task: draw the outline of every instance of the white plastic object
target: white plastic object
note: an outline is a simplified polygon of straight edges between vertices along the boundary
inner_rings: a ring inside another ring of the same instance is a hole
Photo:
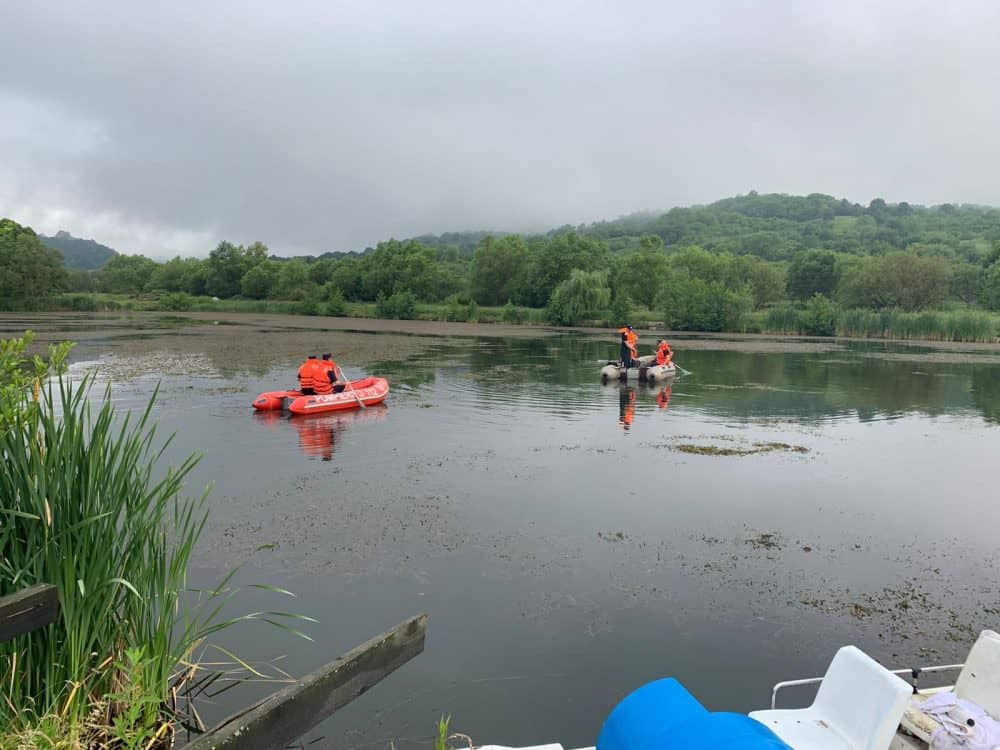
[[[911,686],[852,645],[838,650],[821,682],[814,703],[809,708],[793,710],[768,710],[752,712],[748,716],[763,723],[795,750],[887,750],[892,741],[912,691]]]
[[[954,691],[957,697],[970,701],[978,705],[994,718],[1000,720],[1000,634],[990,630],[983,630],[974,644],[956,681]]]

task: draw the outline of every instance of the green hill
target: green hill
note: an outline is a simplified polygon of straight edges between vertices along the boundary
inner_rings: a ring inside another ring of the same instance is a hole
[[[100,268],[109,260],[119,254],[115,250],[92,240],[77,238],[65,231],[60,231],[53,237],[38,235],[41,242],[47,246],[59,250],[62,254],[65,266],[70,269],[92,270]]]
[[[708,205],[677,208],[661,213],[643,213],[592,224],[581,230],[605,242],[612,251],[635,248],[642,234],[659,235],[667,248],[694,245],[713,251],[757,256],[769,260],[786,260],[800,250],[821,249],[856,255],[877,255],[909,249],[928,255],[978,263],[1000,239],[1000,209],[980,206],[945,204],[927,207],[906,203],[888,204],[877,197],[866,206],[821,194],[798,196],[753,193],[724,199]]]

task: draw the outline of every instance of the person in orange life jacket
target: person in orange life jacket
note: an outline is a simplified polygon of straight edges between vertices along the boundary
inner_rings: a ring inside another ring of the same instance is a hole
[[[332,385],[336,378],[335,365],[330,358],[330,354],[324,354],[322,360],[314,362],[313,366],[314,388],[315,392],[322,395],[331,393],[334,390]]]
[[[316,366],[318,363],[315,355],[309,355],[305,362],[300,367],[297,374],[300,390],[303,395],[312,395],[316,393],[316,382],[315,377],[317,373]]]
[[[619,329],[621,334],[620,357],[623,367],[627,368],[637,366],[637,359],[638,355],[637,344],[638,337],[634,332],[631,325],[627,325]]]
[[[672,351],[668,343],[661,338],[658,342],[658,347],[656,355],[656,359],[657,365],[669,365],[672,361]]]
[[[319,363],[319,370],[322,375],[324,391],[317,389],[317,393],[338,393],[344,390],[345,386],[343,383],[338,383],[336,362],[332,360],[332,354],[328,353],[323,353],[322,359]]]

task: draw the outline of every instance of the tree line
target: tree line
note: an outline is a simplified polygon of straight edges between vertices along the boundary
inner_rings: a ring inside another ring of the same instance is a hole
[[[741,330],[752,315],[777,308],[848,309],[919,311],[931,309],[983,308],[1000,311],[1000,210],[948,204],[930,209],[875,200],[866,207],[820,195],[798,197],[748,194],[706,206],[672,210],[660,215],[641,214],[587,226],[561,228],[540,236],[469,233],[385,241],[363,252],[285,259],[274,256],[265,244],[221,242],[203,259],[178,257],[160,264],[141,255],[117,255],[96,271],[62,271],[45,250],[35,251],[41,272],[35,285],[24,279],[9,285],[34,295],[63,290],[120,294],[165,294],[261,300],[301,300],[335,315],[348,302],[375,302],[381,315],[410,318],[417,302],[544,309],[551,322],[573,325],[592,320],[623,323],[636,313],[681,330]],[[24,266],[31,230],[19,228],[0,234],[0,263],[11,254]],[[17,251],[7,251],[8,235],[20,237]]]

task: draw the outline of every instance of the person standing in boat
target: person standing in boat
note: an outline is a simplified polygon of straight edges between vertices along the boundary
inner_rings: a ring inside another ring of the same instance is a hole
[[[620,358],[622,362],[622,367],[628,368],[637,366],[638,351],[637,346],[638,337],[634,332],[631,325],[627,325],[619,329],[621,333]]]
[[[318,363],[316,355],[309,355],[305,362],[299,367],[297,375],[299,383],[299,389],[303,395],[314,395],[316,392],[316,376],[318,373]]]

